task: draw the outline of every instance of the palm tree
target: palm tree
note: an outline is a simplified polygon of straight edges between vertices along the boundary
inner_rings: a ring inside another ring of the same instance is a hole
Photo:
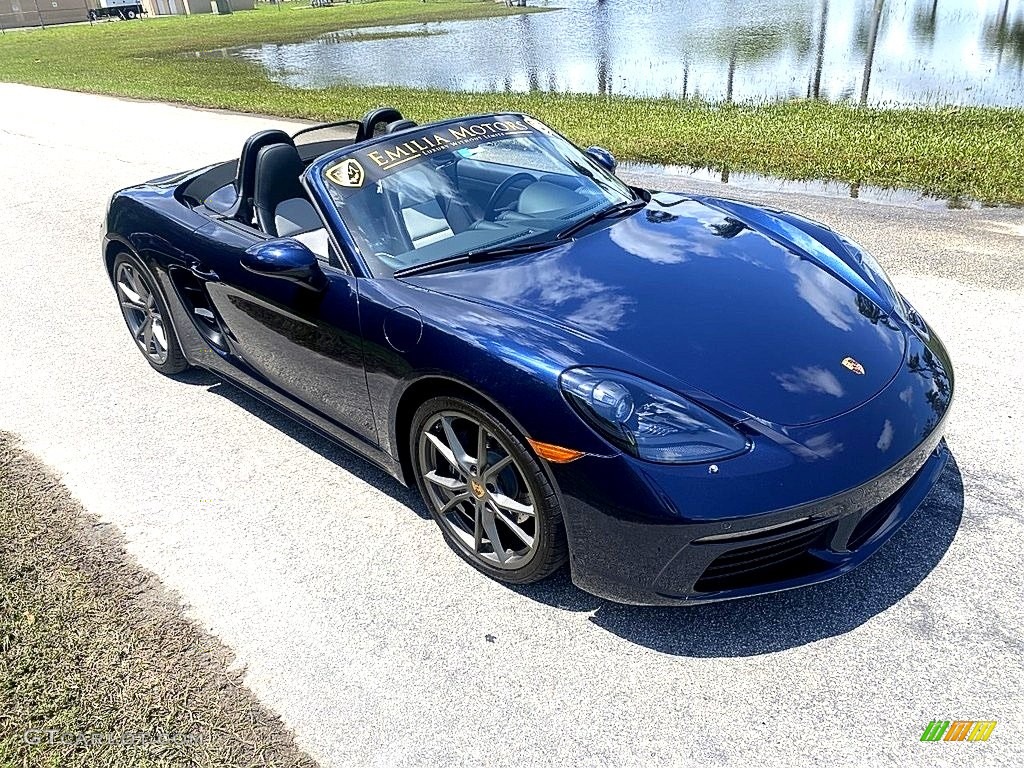
[[[820,87],[822,75],[824,52],[829,6],[829,0],[821,0],[821,4],[819,16],[818,44],[814,70],[808,92],[809,97],[815,99],[820,99]]]
[[[874,55],[881,19],[881,15],[884,4],[884,0],[875,0],[873,8],[868,36],[868,45],[863,76],[859,103],[862,107],[867,104],[868,94],[870,83],[871,71],[873,64]]]

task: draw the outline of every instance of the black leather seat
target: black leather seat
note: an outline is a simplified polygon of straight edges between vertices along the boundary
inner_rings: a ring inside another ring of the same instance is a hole
[[[319,215],[309,199],[300,179],[306,167],[294,145],[281,143],[264,147],[258,154],[256,164],[254,204],[257,223],[261,230],[272,237],[289,237],[300,241],[319,257],[340,268],[341,264],[331,247],[329,235]]]
[[[312,210],[300,180],[305,167],[295,146],[289,143],[277,143],[262,148],[258,153],[255,166],[255,177],[254,204],[256,220],[261,230],[272,236],[293,234],[288,231],[282,233],[280,229],[300,231],[286,224],[282,227],[278,217],[279,209],[287,201],[302,201]],[[300,204],[292,203],[287,208],[300,209]],[[286,217],[294,224],[302,226],[304,222],[293,222],[293,216]],[[322,226],[317,218],[317,227]]]
[[[258,154],[263,148],[277,144],[285,144],[294,147],[294,141],[286,132],[276,129],[270,129],[253,134],[244,143],[237,168],[234,184],[236,198],[232,206],[223,213],[246,224],[252,224],[254,213],[253,204]]]

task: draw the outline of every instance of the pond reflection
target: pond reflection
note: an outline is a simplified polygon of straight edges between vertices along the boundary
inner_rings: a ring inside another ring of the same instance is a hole
[[[556,91],[646,96],[699,97],[714,101],[755,101],[806,97],[871,104],[1021,104],[1024,93],[1024,3],[1020,0],[737,0],[713,3],[702,0],[534,0],[534,4],[563,8],[558,11],[470,21],[404,25],[333,33],[310,41],[285,45],[265,44],[234,49],[229,53],[262,64],[272,79],[294,87],[313,88],[345,83],[426,87],[453,90],[509,92]]]

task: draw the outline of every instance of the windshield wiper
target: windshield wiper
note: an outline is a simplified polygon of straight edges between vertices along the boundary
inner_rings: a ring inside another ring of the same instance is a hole
[[[548,249],[558,244],[551,241],[542,241],[518,244],[473,250],[434,261],[408,267],[393,272],[394,278],[419,274],[462,263],[476,263],[499,259],[509,256],[524,254]]]
[[[585,227],[598,221],[638,210],[647,206],[647,202],[642,196],[613,204],[599,210],[559,232],[552,239],[472,250],[437,260],[404,268],[393,272],[395,278],[420,274],[462,263],[475,263],[544,250],[557,246]]]
[[[648,202],[641,198],[635,198],[610,205],[591,214],[559,232],[555,238],[561,240],[570,238],[575,234],[590,225],[598,221],[638,210],[646,206]]]

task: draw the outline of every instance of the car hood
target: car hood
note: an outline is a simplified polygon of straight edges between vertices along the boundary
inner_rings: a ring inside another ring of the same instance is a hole
[[[537,254],[410,277],[408,281],[421,287],[525,315],[599,341],[673,378],[677,386],[698,390],[752,416],[781,425],[806,424],[839,415],[870,399],[892,379],[903,361],[906,339],[900,326],[883,307],[886,300],[870,277],[778,214],[719,199],[656,196],[644,210],[577,239]]]

